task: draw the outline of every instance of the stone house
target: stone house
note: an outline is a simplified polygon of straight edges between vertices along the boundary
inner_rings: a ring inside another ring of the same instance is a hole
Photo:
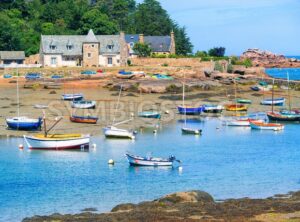
[[[172,31],[171,36],[154,36],[132,35],[125,35],[124,31],[117,35],[95,35],[91,29],[87,35],[41,35],[40,54],[40,64],[45,67],[73,67],[77,66],[86,67],[102,67],[125,66],[129,58],[135,56],[133,49],[135,42],[143,42],[150,45],[154,53],[161,53],[166,54],[175,53],[175,45],[174,34]]]
[[[20,64],[24,64],[25,56],[25,55],[24,51],[0,51],[0,65]]]

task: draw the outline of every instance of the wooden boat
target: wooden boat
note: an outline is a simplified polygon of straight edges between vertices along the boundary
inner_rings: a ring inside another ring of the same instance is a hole
[[[53,79],[62,79],[63,77],[63,75],[61,75],[55,74],[50,77]]]
[[[80,101],[72,101],[71,104],[72,108],[83,109],[94,109],[96,106],[96,101],[82,100],[78,100]]]
[[[291,111],[290,113],[289,111],[283,112],[276,112],[272,111],[274,112],[267,112],[267,114],[268,118],[272,121],[300,121],[300,114],[296,114],[296,113]]]
[[[145,111],[143,112],[139,112],[138,115],[139,117],[146,118],[150,118],[159,119],[161,118],[161,114],[159,112],[155,111]]]
[[[236,100],[237,103],[244,104],[251,104],[252,102],[252,100],[248,99],[244,99],[240,98]]]
[[[135,166],[155,166],[153,167],[162,166],[172,166],[175,161],[180,162],[179,160],[176,160],[175,156],[171,156],[168,158],[147,157],[143,157],[127,153],[125,155],[130,165]]]
[[[63,94],[62,96],[62,100],[66,100],[70,101],[74,100],[72,101],[82,100],[83,98],[83,94],[79,93],[80,94]]]
[[[7,118],[6,121],[7,125],[9,129],[18,130],[36,130],[40,129],[43,121],[42,122],[42,118],[34,119],[26,117],[14,117],[12,118]]]
[[[62,88],[62,84],[58,83],[46,83],[44,86],[45,89],[61,89]]]
[[[265,99],[261,101],[261,105],[269,105],[273,106],[271,105],[276,106],[283,106],[285,102],[285,98],[272,98],[274,99],[270,98],[272,99]]]
[[[184,127],[181,128],[183,134],[188,134],[199,135],[203,132],[202,131],[201,129],[196,129]]]
[[[45,135],[41,134],[41,135],[32,136],[28,136],[24,135],[24,140],[27,145],[29,149],[51,150],[73,149],[82,149],[89,148],[90,137],[89,135],[77,134],[59,134]]]
[[[266,130],[272,130],[277,131],[282,130],[284,129],[284,125],[277,123],[262,123],[250,121],[250,125],[251,129]]]
[[[84,70],[86,71],[82,71],[81,74],[84,75],[94,75],[98,73],[96,71],[88,70]]]
[[[135,138],[134,132],[125,129],[121,129],[114,126],[110,126],[103,128],[103,130],[105,137],[110,138],[132,139],[136,139]]]
[[[7,79],[12,78],[12,75],[10,74],[5,74],[4,73],[3,78]]]
[[[228,111],[247,111],[248,107],[242,104],[228,104],[230,105],[225,105],[225,109]]]
[[[180,114],[193,115],[200,115],[204,109],[203,106],[196,107],[188,106],[178,106],[177,109],[178,107],[178,111]]]
[[[224,106],[220,105],[214,105],[206,104],[204,105],[203,106],[203,112],[208,113],[220,113],[224,110]]]
[[[234,119],[223,122],[226,124],[224,125],[231,126],[235,126],[240,127],[238,126],[245,127],[249,127],[250,125],[250,123],[251,121],[257,123],[255,122],[259,123],[263,123],[265,121],[261,120],[253,120],[249,119],[237,118],[238,119]]]
[[[98,120],[98,117],[86,116],[78,116],[72,115],[71,117],[70,115],[70,120],[71,122],[82,123],[92,124],[96,124]]]

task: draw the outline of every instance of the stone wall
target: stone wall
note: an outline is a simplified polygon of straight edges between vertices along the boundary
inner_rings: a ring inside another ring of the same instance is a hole
[[[99,65],[99,49],[100,47],[98,43],[84,43],[83,46],[83,66],[86,67],[98,67]]]
[[[28,64],[39,64],[40,62],[40,54],[36,54],[32,55],[28,57],[25,58],[25,62],[23,63]]]

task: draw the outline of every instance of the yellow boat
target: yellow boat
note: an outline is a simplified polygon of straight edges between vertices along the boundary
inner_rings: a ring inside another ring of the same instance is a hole
[[[247,111],[248,107],[242,104],[228,104],[230,105],[226,105],[225,108],[227,111]]]

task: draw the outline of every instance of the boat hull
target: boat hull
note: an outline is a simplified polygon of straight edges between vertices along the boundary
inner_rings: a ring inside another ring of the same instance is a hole
[[[95,101],[87,102],[83,102],[77,101],[79,102],[71,102],[71,106],[72,108],[83,109],[95,109],[96,105],[96,102]]]
[[[267,115],[269,119],[269,120],[274,121],[289,121],[291,122],[296,121],[300,121],[300,115],[298,114],[282,114],[273,112],[272,114],[272,112],[268,112]]]
[[[244,105],[238,104],[233,104],[229,105],[226,105],[225,107],[227,111],[247,111],[248,107]]]
[[[185,128],[181,128],[182,133],[185,134],[199,135],[203,132],[202,131],[201,129],[197,129]]]
[[[269,123],[256,123],[250,122],[250,125],[251,129],[260,130],[272,130],[277,131],[285,129],[283,128],[285,127],[281,124]]]
[[[45,139],[39,138],[32,136],[25,136],[24,134],[24,139],[29,149],[46,150],[54,150],[75,149],[84,149],[89,148],[90,138],[90,136],[83,136],[79,138],[65,139]]]
[[[197,115],[201,114],[204,109],[203,106],[197,107],[188,107],[178,106],[177,108],[179,113],[181,114],[192,115]]]
[[[81,94],[66,94],[62,95],[62,100],[69,101],[78,101],[83,99],[83,95]]]
[[[285,102],[285,98],[281,98],[277,99],[272,99],[274,100],[270,99],[266,99],[261,101],[261,105],[266,105],[273,106],[271,105],[276,106],[283,106]]]
[[[150,166],[154,167],[163,166],[171,166],[173,165],[173,161],[160,161],[150,160],[152,159],[147,160],[146,158],[136,158],[128,154],[126,154],[126,157],[128,161],[131,166]]]
[[[39,130],[41,127],[43,120],[42,122],[42,118],[40,118],[35,120],[29,121],[25,121],[21,119],[20,120],[10,119],[6,119],[6,122],[9,129],[16,130],[23,130],[27,131],[32,130]]]
[[[224,107],[219,105],[213,106],[215,105],[204,105],[203,112],[206,113],[222,113],[222,112],[224,109]]]
[[[139,115],[137,116],[144,118],[150,118],[159,119],[161,118],[161,114],[156,112],[150,113],[152,112],[141,112],[137,114]]]
[[[135,139],[135,135],[131,132],[127,130],[117,128],[113,127],[105,127],[107,128],[103,128],[103,130],[105,137],[110,138],[129,139]]]
[[[71,116],[70,119],[71,122],[80,123],[92,124],[96,124],[98,120],[98,118],[96,117],[85,117],[75,116]]]

